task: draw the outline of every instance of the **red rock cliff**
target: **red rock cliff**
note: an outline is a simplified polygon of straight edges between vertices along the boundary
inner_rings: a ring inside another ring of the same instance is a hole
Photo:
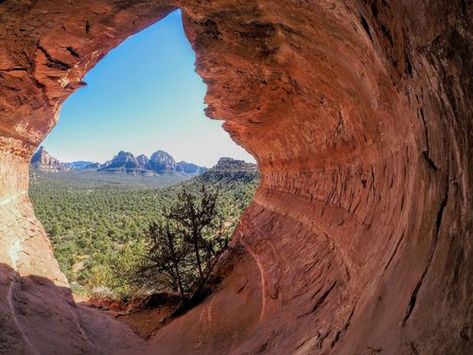
[[[0,351],[24,353],[203,353],[438,354],[467,354],[473,352],[472,156],[472,102],[473,6],[469,1],[428,0],[423,2],[371,0],[335,1],[280,0],[276,2],[223,0],[208,2],[185,0],[166,1],[86,0],[78,2],[5,0],[0,3],[0,263],[0,293],[5,301],[0,304]],[[235,248],[223,272],[228,276],[217,292],[195,309],[162,329],[147,345],[139,341],[125,329],[73,304],[64,276],[59,272],[46,236],[27,199],[28,162],[36,147],[54,126],[61,103],[82,84],[81,78],[99,59],[129,35],[160,19],[178,6],[184,10],[185,30],[197,54],[197,71],[208,85],[207,116],[224,120],[227,132],[256,157],[263,177],[254,201],[243,217],[233,241]]]

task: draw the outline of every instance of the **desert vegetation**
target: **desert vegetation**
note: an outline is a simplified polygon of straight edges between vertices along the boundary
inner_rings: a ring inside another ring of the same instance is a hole
[[[159,188],[145,184],[132,186],[128,180],[126,185],[105,184],[96,180],[75,179],[75,174],[47,174],[31,171],[30,196],[37,215],[48,233],[61,269],[70,281],[73,292],[85,296],[126,299],[135,295],[161,291],[174,292],[184,298],[189,297],[195,289],[202,285],[220,254],[225,248],[242,212],[251,201],[258,179],[255,169],[246,174],[237,169],[238,173],[224,164],[218,169],[214,169],[187,182],[175,186]],[[173,245],[180,280],[168,264],[171,251],[169,245]],[[198,219],[190,217],[193,213],[199,215]]]
[[[222,252],[226,249],[233,226],[232,224],[227,222],[220,206],[219,189],[202,186],[198,189],[192,190],[184,186],[177,192],[177,199],[165,214],[162,220],[151,224],[146,234],[147,239],[144,255],[135,273],[128,274],[136,287],[147,293],[168,292],[178,293],[181,301],[186,301],[204,287],[212,269]]]

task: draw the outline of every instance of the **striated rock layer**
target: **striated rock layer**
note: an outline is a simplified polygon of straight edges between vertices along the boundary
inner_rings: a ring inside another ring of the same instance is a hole
[[[0,297],[0,351],[7,353],[139,353],[180,354],[185,353],[356,354],[470,354],[473,350],[472,134],[473,7],[470,1],[298,0],[258,1],[137,0],[31,1],[4,0],[0,2],[0,258]],[[27,199],[28,162],[37,146],[55,125],[60,105],[74,90],[84,85],[81,78],[100,58],[128,36],[163,17],[178,6],[183,10],[185,30],[197,54],[197,71],[208,85],[207,116],[224,120],[225,129],[258,160],[262,181],[251,207],[245,213],[233,239],[234,247],[220,271],[227,276],[219,290],[201,305],[160,330],[146,345],[113,321],[100,318],[73,304],[64,276],[59,272],[46,236]]]

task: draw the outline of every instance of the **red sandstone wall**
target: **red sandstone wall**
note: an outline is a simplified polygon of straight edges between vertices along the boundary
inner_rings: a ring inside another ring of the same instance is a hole
[[[54,1],[22,2],[7,0],[0,4],[0,237],[0,262],[4,264],[0,290],[9,304],[1,306],[0,343],[26,351],[64,348],[63,337],[70,337],[68,353],[105,352],[111,345],[99,339],[120,339],[123,353],[220,353],[443,354],[467,354],[473,352],[473,287],[471,166],[472,136],[472,5],[467,1],[436,1],[276,1],[80,1],[80,5]],[[197,55],[197,70],[207,84],[208,116],[225,120],[225,129],[257,158],[263,178],[253,204],[245,214],[232,242],[237,250],[223,268],[227,278],[218,291],[198,307],[161,330],[146,346],[121,329],[99,320],[72,304],[67,289],[55,288],[45,278],[64,288],[66,284],[54,261],[44,232],[34,216],[26,196],[28,158],[55,123],[55,114],[66,97],[82,84],[81,77],[110,49],[141,28],[160,19],[175,6],[183,7],[186,31]]]

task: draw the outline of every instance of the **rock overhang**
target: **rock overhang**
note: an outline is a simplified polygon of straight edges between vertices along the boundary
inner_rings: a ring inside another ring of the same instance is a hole
[[[262,178],[252,206],[245,213],[232,240],[237,252],[229,262],[233,267],[218,294],[155,336],[146,352],[160,348],[169,353],[211,352],[218,348],[233,353],[257,352],[344,353],[379,351],[390,353],[467,353],[471,346],[471,296],[473,260],[471,256],[471,140],[465,132],[472,130],[471,87],[471,4],[433,1],[420,4],[399,1],[393,4],[377,1],[279,1],[275,4],[256,1],[88,1],[66,4],[57,1],[19,2],[6,0],[0,6],[2,48],[0,54],[0,240],[6,280],[1,286],[7,300],[27,300],[40,292],[56,298],[62,308],[52,309],[50,303],[29,310],[30,316],[47,311],[59,320],[61,311],[71,312],[68,328],[77,348],[101,350],[96,331],[79,337],[83,323],[86,329],[96,329],[92,319],[81,315],[64,292],[30,285],[30,275],[67,285],[55,262],[46,236],[26,197],[29,157],[56,123],[59,106],[81,83],[86,72],[111,49],[126,38],[179,7],[183,12],[185,31],[196,53],[196,69],[208,86],[206,98],[208,116],[224,120],[224,128],[257,159]],[[63,345],[58,339],[48,339],[39,321],[28,324],[28,313],[15,322],[17,308],[0,308],[13,335],[3,342],[17,342],[36,350]],[[226,330],[235,337],[223,336]]]

